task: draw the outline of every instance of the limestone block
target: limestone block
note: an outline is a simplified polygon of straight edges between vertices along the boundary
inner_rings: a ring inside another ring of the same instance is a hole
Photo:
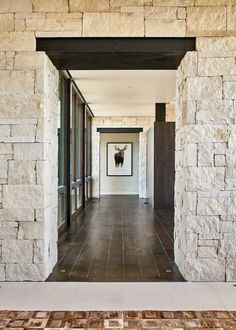
[[[225,155],[221,155],[222,154],[218,155],[215,155],[214,158],[214,165],[217,167],[224,167],[226,164],[226,159]]]
[[[183,214],[188,215],[196,215],[197,203],[197,194],[194,192],[184,192],[183,195]]]
[[[224,190],[224,182],[225,168],[200,167],[198,168],[190,167],[185,170],[185,186],[187,191],[211,191]]]
[[[7,179],[8,175],[7,174],[7,168],[8,170],[7,166],[0,166],[0,178],[3,179]]]
[[[9,161],[9,166],[8,183],[14,185],[27,184],[25,185],[32,184],[36,184],[36,180],[35,161]]]
[[[45,270],[45,266],[42,264],[35,264],[30,263],[26,264],[7,264],[6,267],[6,281],[45,281],[46,277]]]
[[[187,89],[187,100],[221,100],[222,98],[222,78],[220,77],[190,77],[186,79]]]
[[[15,31],[20,32],[26,31],[25,30],[25,19],[15,19]]]
[[[34,71],[32,70],[28,71],[18,70],[17,71],[11,70],[0,70],[1,79],[0,82],[0,94],[5,94],[7,93],[12,94],[19,93],[34,94]],[[9,86],[11,86],[10,90],[9,91]]]
[[[225,189],[230,190],[236,190],[236,179],[226,179],[225,182]]]
[[[145,7],[145,18],[148,19],[176,19],[177,11],[177,7],[158,7],[149,6]]]
[[[9,32],[14,30],[14,19],[13,14],[0,14],[0,32]]]
[[[224,281],[225,279],[225,258],[221,258],[217,257],[219,258],[187,258],[185,267],[185,271],[184,276],[186,280],[191,281]]]
[[[228,234],[224,234],[221,243],[221,247],[219,252],[222,257],[236,257],[236,243],[235,245],[236,239],[236,235],[235,233],[233,233]]]
[[[226,281],[236,281],[236,258],[226,258]]]
[[[164,0],[166,1],[160,0],[153,0],[153,5],[156,6],[194,6],[194,0]]]
[[[186,249],[185,253],[186,257],[196,257],[197,255],[197,235],[191,233],[192,234],[187,233],[189,234],[186,234]],[[185,250],[185,247],[182,247],[183,250]]]
[[[33,262],[36,263],[43,263],[45,260],[45,254],[44,241],[42,240],[35,240],[34,243],[33,247],[34,249],[34,257]]]
[[[42,31],[36,31],[35,34],[36,38],[56,38],[73,37],[81,37],[81,30],[77,30],[79,31]]]
[[[144,18],[142,14],[134,14],[124,13],[120,14],[116,13],[100,13],[102,14],[94,13],[85,13],[83,20],[83,37],[90,36],[95,36],[93,37],[100,36],[127,36],[131,37],[140,36],[144,36]]]
[[[3,207],[6,208],[28,208],[29,206],[33,208],[43,208],[44,202],[44,195],[43,186],[41,185],[36,186],[32,185],[7,185],[3,187]]]
[[[36,48],[36,40],[34,34],[34,32],[2,32],[0,36],[0,51],[34,51]]]
[[[233,99],[236,100],[236,82],[232,82],[226,81],[228,82],[223,82],[223,89],[224,99],[228,99],[229,100]]]
[[[40,19],[36,18],[34,19],[26,19],[26,31],[56,31],[61,30],[76,31],[81,33],[82,26],[82,22],[81,19],[76,18],[70,19]]]
[[[213,144],[211,143],[199,143],[198,146],[198,166],[201,167],[212,167],[214,166],[213,157],[214,153]]]
[[[178,7],[177,12],[177,18],[180,19],[186,19],[186,8],[184,7]]]
[[[144,7],[140,7],[141,6],[137,7],[121,7],[120,10],[121,14],[122,12],[131,13],[140,13],[144,14]]]
[[[233,36],[234,35],[236,34],[235,30],[236,32],[236,6],[231,6],[227,7],[227,30],[233,32]]]
[[[150,4],[150,0],[111,0],[111,1],[110,5],[115,7],[120,6],[142,6]]]
[[[5,69],[6,67],[6,57],[4,52],[0,52],[0,69]]]
[[[30,263],[32,262],[33,254],[33,242],[29,240],[20,240],[10,239],[6,239],[2,241],[2,262],[9,263]]]
[[[234,52],[235,50],[236,52],[236,37],[226,37],[222,38],[218,37],[207,38],[203,37],[205,38],[197,38],[196,41],[196,50],[200,52],[204,52],[203,51],[212,53],[217,52],[221,55],[222,55],[222,50],[224,50],[224,53],[230,51]]]
[[[227,126],[223,125],[189,125],[187,129],[186,128],[186,133],[185,142],[190,142],[194,143],[201,142],[207,143],[208,141],[209,143],[216,142],[228,142],[228,141],[230,134],[229,130],[228,130]]]
[[[224,123],[226,124],[230,123],[229,124],[234,122],[235,114],[234,108],[233,101],[229,100],[205,100],[201,101],[197,101],[197,110],[196,119],[197,123],[203,124],[207,123],[218,124]]]
[[[15,208],[9,209],[3,208],[5,209],[0,209],[0,217],[1,221],[14,221],[12,222],[19,221],[34,221],[34,210],[32,209],[21,209]]]
[[[0,265],[0,281],[5,281],[5,265],[1,264]]]
[[[41,52],[17,52],[15,56],[15,61],[14,68],[17,69],[43,69],[44,61],[45,57],[45,53]]]
[[[146,20],[145,21],[145,36],[148,37],[178,37],[185,37],[186,33],[186,25],[184,20],[168,19],[162,19],[164,20],[158,19],[148,19]]]
[[[83,0],[70,0],[69,2],[70,12],[104,12],[109,11],[109,0],[98,0],[100,1],[94,0],[89,0],[91,1]]]
[[[37,184],[43,184],[44,182],[44,173],[45,161],[37,161],[36,164],[36,174]]]
[[[200,215],[208,216],[219,215],[224,215],[235,214],[236,212],[236,208],[234,199],[225,197],[226,198],[198,198],[197,210],[197,214]]]
[[[228,148],[227,143],[215,143],[213,144],[214,146],[214,150],[216,154],[225,154],[226,152],[227,146]]]
[[[43,104],[43,96],[41,95],[19,94],[12,95],[8,94],[10,95],[4,95],[4,97],[0,98],[0,121],[2,122],[3,118],[8,118],[8,119],[12,118],[16,119],[12,123],[16,124],[17,118],[22,118],[26,117],[35,118],[42,116],[43,114],[42,108]]]
[[[32,12],[32,5],[31,0],[20,0],[22,1],[16,0],[0,0],[0,12],[4,13],[5,12],[14,12],[12,13],[19,12]]]
[[[224,234],[227,233],[236,233],[236,223],[233,221],[220,221],[220,232]]]
[[[198,74],[201,76],[211,76],[228,75],[232,75],[236,74],[236,68],[235,57],[222,57],[220,58],[199,58],[198,65]]]
[[[13,148],[12,144],[2,143],[0,143],[0,155],[9,155],[13,154]]]
[[[41,143],[27,143],[23,144],[21,143],[17,143],[19,144],[14,144],[14,160],[22,161],[37,160],[44,160],[44,145]]]
[[[193,143],[192,143],[185,145],[184,154],[184,166],[190,166],[196,167],[197,165],[197,144]]]
[[[206,7],[204,6],[225,6],[230,5],[232,4],[232,0],[195,0],[195,6],[197,7],[202,6]]]
[[[215,216],[188,216],[186,219],[186,228],[187,232],[198,233],[196,234],[203,233],[218,233],[219,231],[219,217]]]
[[[17,237],[18,228],[4,228],[0,227],[0,238],[1,240],[6,239],[16,239]]]
[[[183,102],[182,107],[182,125],[180,126],[184,126],[190,124],[195,124],[196,113],[197,109],[196,105],[196,101],[185,101],[187,102]]]
[[[226,11],[225,7],[219,7],[216,6],[212,7],[187,7],[187,36],[211,36],[224,35],[226,30]]]
[[[33,221],[35,222],[20,222],[19,225],[18,239],[24,239],[28,240],[37,239],[43,239],[44,233],[44,229],[43,222],[39,222]]]
[[[5,137],[10,136],[10,126],[8,125],[0,125],[0,135],[1,137]]]
[[[20,138],[18,137],[32,138],[34,140],[36,132],[36,125],[12,125],[11,134],[13,137]],[[17,143],[17,138],[16,141]]]
[[[198,249],[198,255],[197,253],[198,258],[213,258],[217,257],[218,253],[218,250],[216,246],[199,246]]]
[[[33,12],[68,12],[69,8],[68,7],[68,1],[66,0],[32,0],[33,10]]]
[[[219,247],[221,243],[220,239],[198,239],[198,246],[212,246]],[[199,235],[199,237],[201,236],[203,235]],[[208,235],[207,233],[206,235]]]

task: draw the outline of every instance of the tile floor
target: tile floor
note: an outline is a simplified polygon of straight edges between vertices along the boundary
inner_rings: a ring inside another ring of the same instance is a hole
[[[137,310],[156,310],[183,311],[192,310],[196,311],[209,310],[236,311],[236,287],[234,283],[208,283],[174,282],[158,283],[151,282],[141,283],[123,283],[69,282],[34,282],[10,283],[2,282],[0,285],[0,310],[16,310],[35,311],[39,310],[48,311],[70,311],[74,310],[87,311],[114,311]]]
[[[97,312],[93,311],[89,312],[67,312],[63,311],[47,312],[38,311],[32,312],[24,312],[0,311],[0,328],[9,329],[57,329],[102,329],[106,330],[111,329],[115,329],[119,330],[124,329],[136,330],[141,329],[174,329],[178,330],[191,329],[236,329],[236,312],[216,311],[204,311],[198,312],[190,311],[186,312],[178,311],[174,312],[168,311],[135,311],[113,312]]]

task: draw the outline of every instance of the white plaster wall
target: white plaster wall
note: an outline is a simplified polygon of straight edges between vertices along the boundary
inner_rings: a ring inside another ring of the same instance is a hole
[[[150,127],[154,121],[154,117],[94,117],[92,121],[92,167],[93,189],[93,198],[99,198],[100,194],[100,136],[101,134],[97,132],[97,128],[108,127],[136,127],[143,128],[143,132],[139,133],[139,160],[138,164],[139,168],[139,198],[146,198],[147,196],[146,168],[147,136],[147,132]]]
[[[100,195],[119,194],[129,194],[134,195],[139,194],[139,133],[126,133],[122,134],[118,133],[113,133],[109,134],[101,133],[100,138],[100,184]],[[107,176],[107,142],[133,142],[133,176],[121,177],[123,176],[117,177]]]
[[[147,133],[147,196],[149,203],[153,208],[154,206],[154,127],[150,127]]]

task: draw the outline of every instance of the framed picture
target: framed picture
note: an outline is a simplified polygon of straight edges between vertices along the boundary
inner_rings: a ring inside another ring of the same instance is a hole
[[[108,142],[107,145],[107,176],[132,176],[133,174],[133,143],[129,142]]]

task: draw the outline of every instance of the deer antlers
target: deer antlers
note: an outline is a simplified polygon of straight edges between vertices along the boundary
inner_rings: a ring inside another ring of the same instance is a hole
[[[115,145],[115,150],[124,151],[127,149],[127,145],[125,145],[123,149],[121,149]]]

